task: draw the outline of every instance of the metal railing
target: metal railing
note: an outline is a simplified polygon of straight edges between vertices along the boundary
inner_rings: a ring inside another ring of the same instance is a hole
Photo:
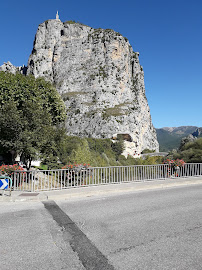
[[[13,183],[12,190],[32,191],[33,192],[38,191],[49,190],[64,189],[74,187],[96,185],[119,183],[137,181],[144,181],[182,177],[198,176],[202,176],[202,163],[194,163],[192,164],[188,163],[181,167],[173,167],[167,164],[151,165],[118,166],[108,167],[93,167],[83,170],[78,171],[78,170],[63,169],[59,170],[42,170],[24,171],[26,172],[18,171],[14,172],[12,176]]]

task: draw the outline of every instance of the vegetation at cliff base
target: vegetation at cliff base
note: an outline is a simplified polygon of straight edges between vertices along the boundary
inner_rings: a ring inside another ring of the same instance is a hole
[[[117,162],[124,149],[123,141],[112,142],[110,139],[105,139],[85,138],[81,138],[74,136],[70,136],[64,135],[62,140],[58,144],[58,156],[62,164],[74,163],[88,163],[92,166],[98,167],[103,166],[114,166],[119,164]]]
[[[63,134],[62,139],[58,141],[57,148],[57,155],[61,163],[57,164],[53,159],[52,163],[45,160],[43,160],[43,164],[47,165],[47,168],[59,168],[64,165],[76,163],[77,164],[89,164],[93,167],[121,166],[135,165],[158,164],[163,162],[161,157],[151,157],[147,156],[145,159],[139,158],[135,158],[130,155],[126,157],[122,155],[124,148],[124,144],[122,139],[118,140],[114,142],[109,139],[82,138],[74,136],[70,136]]]

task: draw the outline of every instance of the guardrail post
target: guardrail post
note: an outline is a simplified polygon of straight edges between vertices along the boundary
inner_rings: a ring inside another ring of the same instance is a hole
[[[30,176],[31,180],[31,192],[34,192],[34,186],[33,175],[33,171],[31,171],[31,178]]]

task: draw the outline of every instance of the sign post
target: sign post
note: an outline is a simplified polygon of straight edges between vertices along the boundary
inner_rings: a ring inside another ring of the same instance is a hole
[[[9,177],[5,175],[0,175],[0,190],[3,190],[3,194],[4,196],[4,191],[9,189],[9,180],[10,182],[10,194],[11,196],[12,181],[13,180]]]

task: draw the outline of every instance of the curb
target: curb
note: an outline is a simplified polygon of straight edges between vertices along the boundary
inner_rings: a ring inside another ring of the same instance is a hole
[[[18,202],[33,201],[31,202],[36,201],[42,201],[47,200],[47,196],[43,193],[39,193],[38,195],[33,197],[34,196],[24,196],[16,195],[12,195],[12,194],[11,192],[11,196],[5,195],[0,197],[0,202]],[[22,190],[21,195],[23,192]]]
[[[112,196],[117,195],[121,193],[124,194],[137,192],[142,191],[146,191],[164,189],[178,187],[183,187],[194,185],[201,185],[202,183],[202,179],[201,181],[193,182],[191,183],[187,181],[188,182],[178,183],[172,183],[166,184],[162,183],[162,184],[159,183],[154,185],[143,187],[138,187],[136,186],[128,188],[120,189],[101,190],[97,191],[89,191],[85,193],[66,194],[62,194],[58,195],[54,194],[55,195],[49,195],[48,192],[46,193],[48,201],[49,200],[53,200],[57,201],[58,200],[79,199],[89,197],[96,197],[105,195],[110,196]]]
[[[17,191],[12,191],[11,196],[5,195],[0,197],[0,202],[26,202],[24,201],[36,202],[48,200],[56,200],[54,201],[63,200],[68,200],[79,199],[89,197],[94,197],[106,195],[111,196],[122,193],[123,194],[141,191],[157,190],[162,189],[195,185],[202,185],[202,178],[196,178],[184,179],[179,178],[177,179],[162,180],[158,180],[139,182],[135,182],[119,183],[115,184],[94,186],[80,187],[60,190],[50,191],[44,191],[33,193],[29,192]]]

